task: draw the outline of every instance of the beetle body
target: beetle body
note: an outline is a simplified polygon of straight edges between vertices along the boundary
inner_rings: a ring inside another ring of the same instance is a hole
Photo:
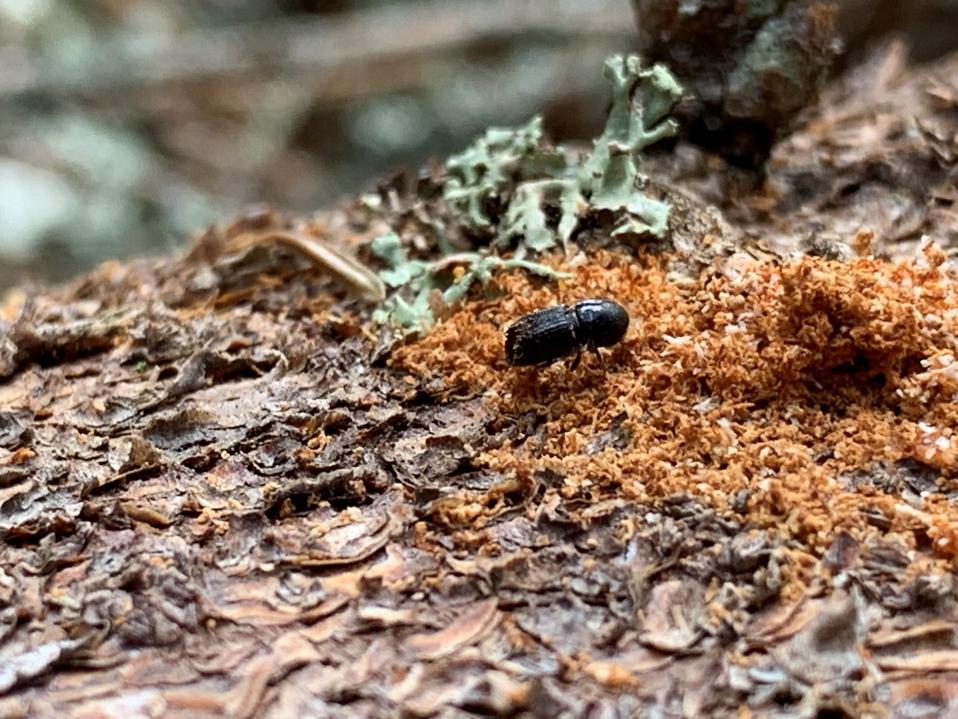
[[[593,299],[578,302],[573,305],[557,305],[532,312],[520,318],[507,328],[505,335],[505,350],[507,361],[513,365],[545,365],[575,352],[576,356],[570,368],[574,369],[580,360],[582,346],[587,346],[598,354],[598,347],[614,345],[624,337],[629,325],[629,315],[622,306],[613,301]]]

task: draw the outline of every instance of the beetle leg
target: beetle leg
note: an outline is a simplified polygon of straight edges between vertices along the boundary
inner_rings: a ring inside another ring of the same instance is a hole
[[[568,368],[569,371],[574,371],[580,363],[582,354],[581,351],[581,347],[577,347],[576,353],[575,357],[571,363]]]
[[[599,360],[600,364],[605,368],[605,362],[604,358],[599,349],[593,340],[589,340],[588,345],[590,350],[596,355]]]

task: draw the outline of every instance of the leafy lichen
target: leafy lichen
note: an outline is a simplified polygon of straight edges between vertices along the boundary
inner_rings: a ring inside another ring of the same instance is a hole
[[[388,265],[379,276],[394,291],[375,315],[380,322],[390,321],[408,331],[421,331],[433,323],[435,302],[451,303],[461,299],[476,280],[484,284],[498,267],[519,267],[542,276],[556,277],[551,269],[525,258],[561,246],[566,251],[583,218],[596,214],[612,215],[614,235],[665,237],[670,205],[645,194],[645,178],[640,171],[640,153],[650,145],[676,133],[678,124],[668,116],[682,95],[682,88],[662,64],[643,70],[637,56],[612,55],[605,63],[604,74],[611,81],[613,102],[603,133],[595,140],[591,152],[581,153],[547,143],[539,115],[517,128],[490,128],[467,149],[447,159],[442,198],[457,221],[491,249],[503,252],[516,245],[510,259],[487,253],[448,253],[448,247],[435,262],[409,259],[398,235],[392,233],[376,238],[371,251]],[[450,268],[466,268],[453,275]]]
[[[472,252],[451,254],[432,262],[409,258],[398,235],[389,233],[373,239],[372,252],[387,264],[387,268],[380,272],[380,277],[393,291],[374,313],[373,320],[380,324],[391,324],[410,334],[425,331],[435,322],[434,309],[435,304],[450,305],[463,299],[476,281],[484,285],[491,279],[493,271],[499,269],[521,269],[549,279],[559,279],[569,276],[541,264],[517,258],[504,258],[494,255]]]
[[[569,179],[547,179],[521,183],[515,190],[499,233],[499,238],[504,241],[519,235],[522,239],[519,249],[521,255],[526,250],[540,252],[556,247],[558,241],[565,248],[578,224],[579,218],[587,210],[588,205],[577,184]],[[549,225],[546,209],[549,205],[557,207],[559,214],[558,222],[553,228]]]
[[[548,147],[543,138],[541,118],[537,116],[520,128],[509,130],[501,128],[490,129],[468,149],[448,159],[444,198],[471,230],[494,233],[500,242],[519,237],[519,255],[567,245],[583,217],[592,212],[612,212],[615,219],[615,234],[662,237],[666,234],[669,206],[642,192],[644,178],[640,171],[640,152],[650,145],[676,133],[678,125],[669,115],[683,92],[675,77],[661,64],[645,70],[636,55],[614,55],[605,62],[604,74],[611,81],[613,103],[603,132],[585,158],[562,147]],[[498,224],[491,215],[490,208],[505,207]],[[556,223],[548,222],[552,213],[559,215]]]
[[[487,207],[513,185],[516,177],[526,178],[543,154],[540,149],[543,135],[541,117],[536,116],[525,125],[518,128],[488,128],[485,133],[463,152],[449,157],[446,163],[448,178],[444,186],[444,198],[451,208],[457,211],[472,229],[490,228],[493,224]]]
[[[613,104],[604,130],[582,170],[580,184],[593,209],[613,211],[618,217],[614,234],[651,235],[660,238],[666,234],[669,208],[667,204],[647,196],[640,190],[639,153],[646,147],[675,134],[679,125],[667,116],[680,98],[682,90],[677,81],[663,65],[657,65],[647,70],[642,69],[636,55],[614,56],[606,61],[605,74],[613,86]]]

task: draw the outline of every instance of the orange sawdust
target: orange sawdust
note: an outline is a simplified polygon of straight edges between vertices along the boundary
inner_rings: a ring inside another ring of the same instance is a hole
[[[398,349],[391,362],[412,375],[442,379],[447,397],[482,394],[505,418],[525,429],[510,443],[479,453],[474,462],[513,477],[546,468],[562,478],[558,493],[564,502],[622,497],[649,504],[679,493],[693,497],[723,513],[742,512],[748,524],[775,532],[800,555],[819,556],[842,529],[861,539],[894,532],[911,548],[930,546],[941,562],[958,556],[958,504],[941,493],[911,501],[877,483],[848,480],[910,458],[938,470],[944,493],[958,474],[958,338],[958,284],[932,251],[913,263],[863,259],[844,264],[811,257],[786,263],[755,263],[735,271],[706,273],[695,282],[670,278],[663,256],[640,257],[599,251],[568,266],[557,260],[552,264],[573,274],[572,280],[549,284],[518,271],[497,276],[495,292],[465,303],[421,340]],[[578,369],[570,372],[562,362],[542,369],[509,368],[503,356],[503,328],[512,320],[536,308],[593,297],[617,299],[634,318],[625,340],[605,355],[604,364],[587,353]]]

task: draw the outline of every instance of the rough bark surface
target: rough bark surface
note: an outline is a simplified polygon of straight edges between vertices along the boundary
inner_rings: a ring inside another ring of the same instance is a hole
[[[374,333],[368,307],[318,272],[292,248],[265,240],[284,232],[358,248],[383,226],[356,221],[353,207],[298,221],[258,212],[205,234],[182,259],[107,265],[66,288],[33,296],[11,293],[2,309],[0,359],[0,717],[263,716],[944,716],[958,711],[958,625],[954,581],[958,518],[955,507],[958,284],[947,258],[958,238],[954,163],[958,148],[958,57],[910,70],[893,46],[833,88],[797,133],[775,149],[767,181],[756,191],[737,172],[685,145],[653,162],[653,178],[675,201],[670,249],[638,252],[615,243],[548,260],[574,277],[558,288],[511,271],[471,297],[421,340],[395,344]],[[625,344],[572,373],[559,366],[536,372],[510,370],[501,356],[501,325],[534,305],[604,292],[621,298],[638,318]],[[398,224],[411,221],[402,197],[395,197]],[[725,223],[696,196],[723,209]]]

